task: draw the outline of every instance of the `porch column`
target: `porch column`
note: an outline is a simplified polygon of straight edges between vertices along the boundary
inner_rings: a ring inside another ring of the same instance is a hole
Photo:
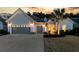
[[[43,27],[43,32],[47,32],[47,28],[44,24],[42,27]]]
[[[37,29],[34,23],[32,24],[30,24],[31,30],[31,32],[36,32]]]
[[[12,30],[11,23],[9,23],[8,26],[8,31],[11,35],[12,34]]]
[[[58,29],[58,22],[56,22],[56,32]]]

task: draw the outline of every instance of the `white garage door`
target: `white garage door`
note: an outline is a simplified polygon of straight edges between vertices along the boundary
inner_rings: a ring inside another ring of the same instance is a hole
[[[25,34],[32,33],[30,31],[30,27],[12,27],[12,33],[15,34]]]

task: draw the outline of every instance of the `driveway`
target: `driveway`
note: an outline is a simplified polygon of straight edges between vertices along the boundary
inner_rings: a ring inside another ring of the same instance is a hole
[[[13,35],[8,35],[0,36],[0,52],[43,52],[44,50],[44,45],[43,38],[42,34],[11,34]]]

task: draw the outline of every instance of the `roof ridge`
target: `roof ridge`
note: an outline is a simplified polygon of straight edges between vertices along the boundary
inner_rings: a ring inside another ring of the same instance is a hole
[[[32,20],[33,18],[28,15],[20,8],[18,8],[8,20],[6,20],[7,23],[10,19],[11,18],[18,12],[19,9],[22,13],[23,12],[24,15],[30,17]],[[33,19],[33,21],[34,21],[34,20]]]

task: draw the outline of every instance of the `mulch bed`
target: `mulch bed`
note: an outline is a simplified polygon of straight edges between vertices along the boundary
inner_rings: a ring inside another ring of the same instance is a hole
[[[56,35],[48,34],[44,34],[43,37],[65,37],[65,35]]]

